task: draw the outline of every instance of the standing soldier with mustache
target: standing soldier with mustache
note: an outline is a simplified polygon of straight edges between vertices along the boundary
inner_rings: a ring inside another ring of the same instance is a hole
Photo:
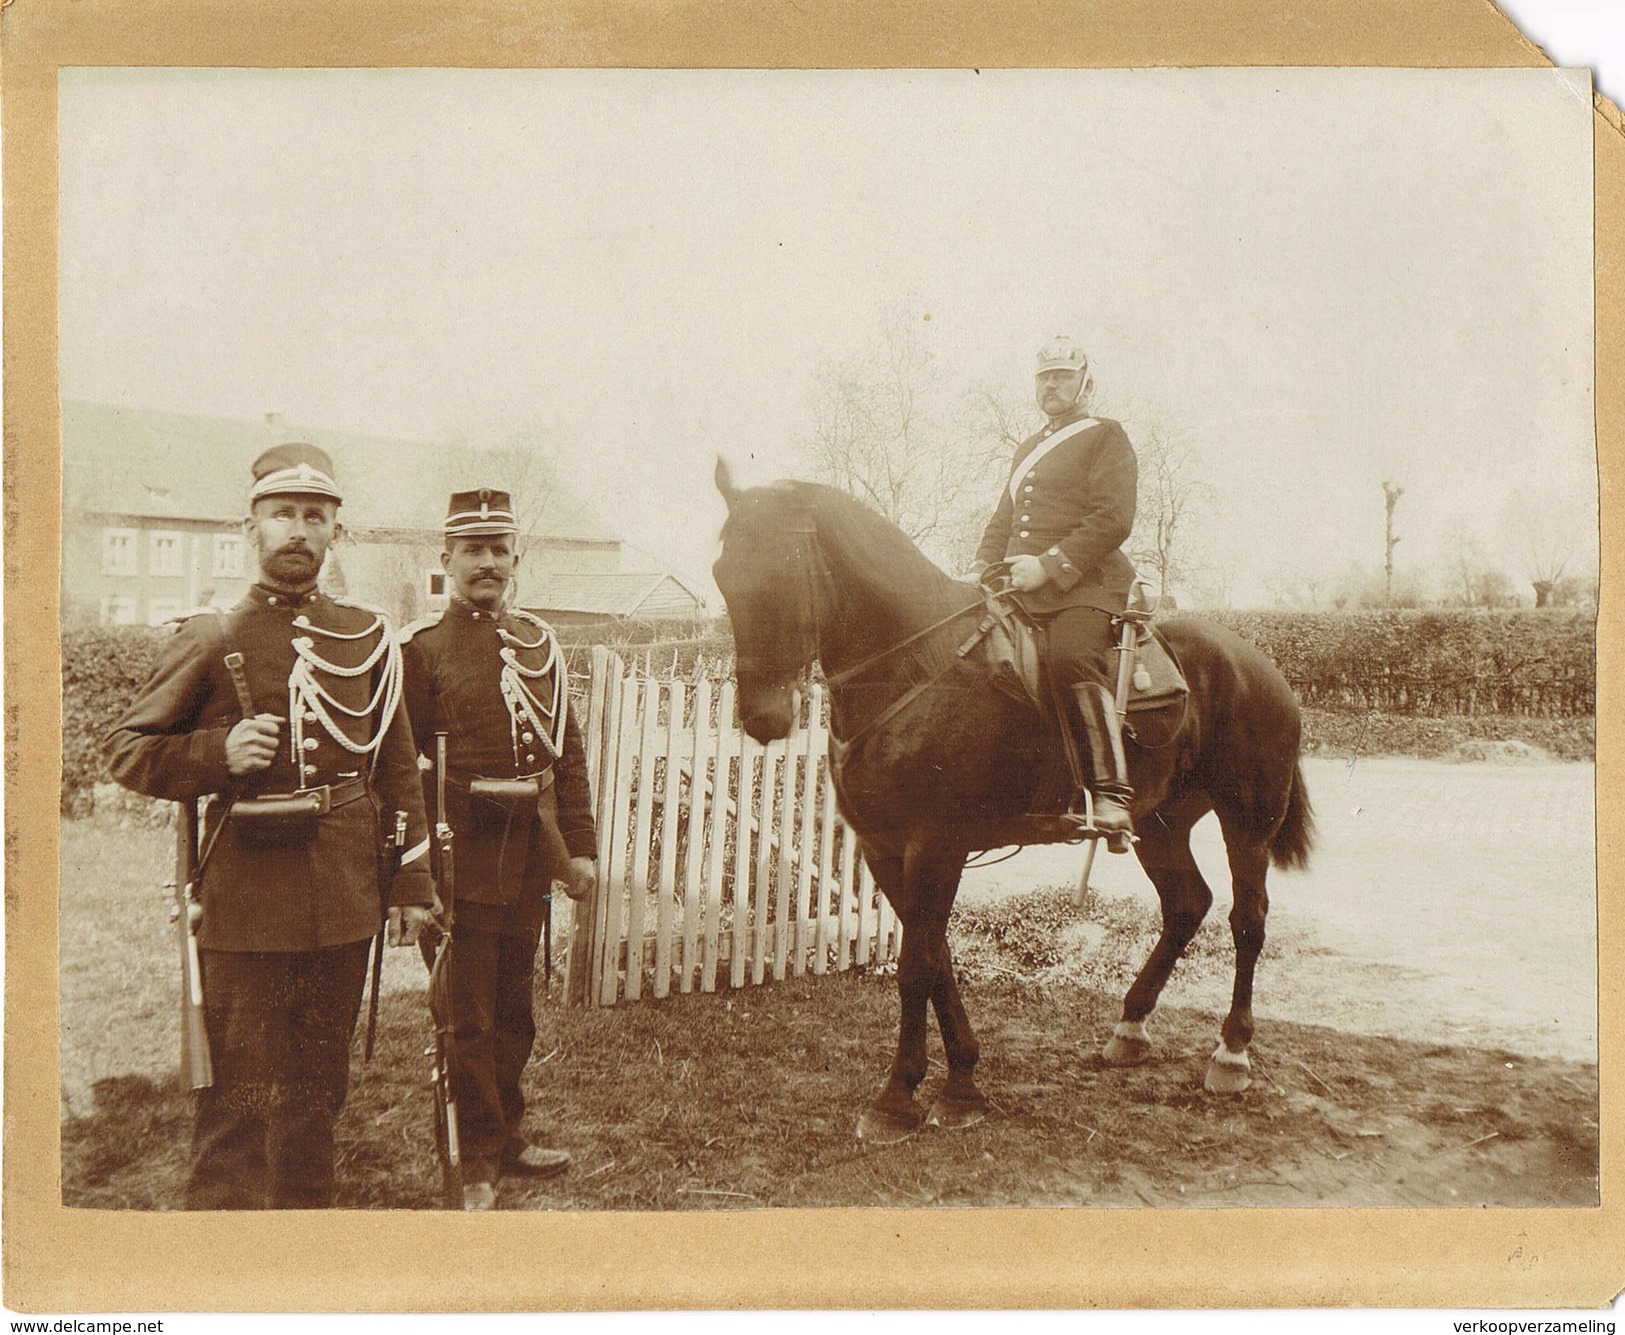
[[[350,1047],[364,987],[369,942],[380,928],[379,819],[394,830],[397,812],[405,813],[405,846],[387,896],[390,941],[410,945],[432,918],[426,820],[411,733],[402,709],[399,651],[381,614],[318,592],[317,578],[329,546],[341,536],[339,491],[328,455],[309,444],[288,444],[268,450],[255,461],[244,533],[257,554],[260,578],[229,613],[202,612],[181,622],[150,679],[108,738],[110,768],[120,784],[152,797],[188,802],[207,796],[197,888],[203,910],[198,932],[205,1020],[216,1080],[198,1095],[186,1199],[192,1209],[323,1208],[334,1199],[334,1125],[347,1092]]]
[[[596,886],[596,836],[581,736],[569,711],[565,664],[549,627],[535,617],[504,605],[517,563],[517,527],[508,493],[485,488],[451,496],[441,560],[453,586],[447,608],[406,628],[402,643],[407,705],[418,750],[433,761],[438,733],[447,733],[446,817],[454,832],[456,886],[451,987],[458,1061],[452,1078],[459,1116],[465,1210],[491,1210],[501,1175],[552,1176],[569,1167],[569,1153],[528,1143],[521,1129],[525,1104],[520,1081],[536,1040],[533,1004],[535,960],[553,879],[561,880],[572,899],[582,900]],[[426,791],[433,792],[437,776],[427,772]]]

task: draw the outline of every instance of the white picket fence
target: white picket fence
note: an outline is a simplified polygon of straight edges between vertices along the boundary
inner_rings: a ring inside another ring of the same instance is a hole
[[[812,687],[800,726],[790,739],[761,746],[736,727],[733,682],[663,680],[640,673],[604,647],[596,647],[582,725],[599,833],[599,888],[595,898],[576,907],[564,988],[570,1003],[603,1005],[730,987],[885,963],[897,958],[902,928],[856,851],[855,837],[838,816],[829,779],[821,687]]]

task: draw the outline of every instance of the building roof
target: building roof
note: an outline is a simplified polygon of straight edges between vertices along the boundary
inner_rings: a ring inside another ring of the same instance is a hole
[[[441,531],[448,494],[443,443],[399,440],[283,424],[276,416],[254,422],[72,400],[62,401],[63,501],[67,510],[148,518],[236,523],[245,514],[251,461],[271,445],[299,439],[319,446],[333,456],[344,497],[343,517],[349,526]],[[549,523],[544,538],[606,545],[620,540],[573,499],[558,510],[573,512],[564,523]]]
[[[668,609],[671,594],[684,595],[697,609],[702,603],[700,597],[679,578],[669,573],[625,572],[621,573],[548,573],[528,583],[521,595],[524,606],[539,613],[562,612],[635,617],[651,602],[660,604],[662,612]]]

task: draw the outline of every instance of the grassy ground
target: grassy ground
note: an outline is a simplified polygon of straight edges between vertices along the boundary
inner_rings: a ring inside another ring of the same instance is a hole
[[[533,1130],[577,1156],[570,1175],[544,1184],[504,1183],[504,1208],[687,1209],[825,1205],[1583,1205],[1597,1201],[1597,1068],[1483,1049],[1350,1036],[1326,1027],[1270,1021],[1259,1028],[1253,1091],[1221,1100],[1200,1091],[1219,1017],[1171,1006],[1157,1012],[1153,1062],[1131,1071],[1106,1068],[1096,1056],[1157,927],[1151,911],[1124,900],[1097,897],[1080,920],[1058,892],[1043,892],[957,910],[954,948],[984,1052],[980,1075],[995,1107],[986,1123],[958,1133],[927,1131],[896,1147],[867,1149],[852,1137],[857,1114],[882,1083],[896,1037],[896,994],[890,978],[849,974],[601,1011],[545,1006],[528,1084]],[[176,1077],[178,976],[173,933],[167,924],[169,837],[140,804],[109,802],[97,818],[62,825],[62,1196],[68,1205],[162,1210],[179,1206],[191,1112]],[[376,1058],[357,1078],[340,1127],[340,1202],[348,1206],[418,1208],[434,1206],[438,1191],[423,1047],[431,1038],[418,973],[392,956]],[[1304,719],[1306,752],[1483,759],[1484,748],[1533,748],[1564,760],[1593,758],[1592,720],[1416,719],[1309,711]],[[1229,974],[1229,931],[1218,917],[1207,922],[1180,965],[1180,978]],[[1273,931],[1270,970],[1282,975],[1305,944]],[[942,1080],[936,1038],[925,1100]]]
[[[1330,1028],[1269,1021],[1254,1044],[1256,1086],[1241,1098],[1211,1098],[1200,1088],[1218,1017],[1172,1006],[1157,1012],[1153,1062],[1130,1071],[1104,1067],[1096,1054],[1118,1012],[1123,961],[1140,959],[1154,929],[1149,912],[1118,900],[1097,900],[1088,913],[1103,970],[1053,979],[1063,897],[1049,892],[962,912],[956,926],[970,1010],[983,1042],[982,1081],[995,1106],[987,1122],[962,1132],[927,1131],[896,1147],[865,1148],[852,1136],[857,1114],[883,1081],[896,1034],[896,997],[891,979],[854,973],[599,1011],[545,1007],[528,1083],[533,1131],[577,1156],[569,1175],[543,1184],[504,1183],[504,1208],[681,1209],[866,1205],[1580,1205],[1597,1201],[1597,1068],[1479,1049],[1346,1036]],[[163,832],[73,821],[65,825],[62,924],[64,1082],[80,1091],[64,1107],[61,1180],[67,1205],[165,1210],[179,1206],[190,1109],[174,1075],[176,964],[160,897]],[[423,1048],[431,1036],[420,987],[400,984],[386,992],[377,1055],[357,1079],[340,1127],[340,1204],[426,1209],[438,1190]],[[1227,932],[1210,923],[1181,968],[1229,969]],[[933,1069],[922,1092],[927,1102],[941,1082],[940,1047],[933,1036]]]
[[[1304,709],[1303,714],[1303,748],[1306,754],[1346,757],[1405,756],[1426,759],[1495,760],[1508,749],[1539,752],[1564,761],[1589,761],[1595,759],[1595,718],[1588,716],[1553,718],[1499,715],[1435,717]]]
[[[656,1210],[767,1206],[1026,1205],[1576,1205],[1596,1203],[1596,1071],[1575,1064],[1525,1061],[1510,1054],[1347,1037],[1326,1028],[1273,1024],[1255,1048],[1256,1088],[1241,1098],[1214,1099],[1200,1090],[1214,1019],[1177,1009],[1160,1017],[1154,1062],[1131,1071],[1104,1067],[1095,1052],[1116,1013],[1116,1000],[1084,989],[1055,994],[1016,984],[977,988],[986,1085],[996,1109],[983,1125],[954,1133],[929,1130],[898,1146],[867,1149],[853,1138],[853,1121],[884,1075],[894,1031],[895,997],[885,981],[857,974],[789,983],[721,998],[696,996],[608,1011],[550,1010],[528,1084],[535,1128],[577,1155],[571,1174],[544,1184],[504,1183],[504,1207]],[[428,1032],[423,1014],[405,995],[388,999],[379,1052],[356,1086],[341,1125],[340,1205],[413,1209],[435,1205],[437,1182],[421,1050]],[[179,1205],[188,1105],[177,1084],[127,1076],[98,1084],[95,1113],[63,1126],[63,1197],[68,1205],[164,1209]],[[924,1092],[941,1083],[937,1063]]]

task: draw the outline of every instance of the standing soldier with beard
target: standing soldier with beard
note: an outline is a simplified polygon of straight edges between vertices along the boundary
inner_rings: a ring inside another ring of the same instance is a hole
[[[452,1078],[459,1116],[465,1210],[491,1210],[501,1175],[552,1176],[569,1167],[569,1153],[528,1143],[521,1129],[525,1104],[520,1081],[536,1037],[533,1003],[535,960],[553,879],[561,880],[572,899],[581,900],[595,887],[597,841],[580,732],[570,714],[564,661],[546,623],[504,604],[516,567],[516,526],[508,493],[484,488],[451,496],[441,560],[453,588],[444,612],[413,624],[403,635],[406,699],[418,751],[433,761],[439,732],[447,734],[446,819],[453,829],[456,879],[451,987],[458,1061]]]
[[[149,681],[108,738],[109,765],[118,782],[147,796],[189,802],[208,795],[197,884],[203,909],[198,934],[206,1026],[216,1077],[198,1096],[186,1199],[192,1209],[323,1208],[334,1196],[334,1123],[347,1094],[349,1051],[364,987],[369,940],[380,930],[379,819],[405,812],[406,845],[387,897],[390,942],[409,945],[431,920],[433,899],[425,815],[410,730],[402,709],[399,651],[381,614],[319,593],[316,581],[328,549],[341,535],[339,492],[327,454],[309,445],[288,443],[256,459],[244,533],[258,556],[260,577],[237,607],[181,621]]]

